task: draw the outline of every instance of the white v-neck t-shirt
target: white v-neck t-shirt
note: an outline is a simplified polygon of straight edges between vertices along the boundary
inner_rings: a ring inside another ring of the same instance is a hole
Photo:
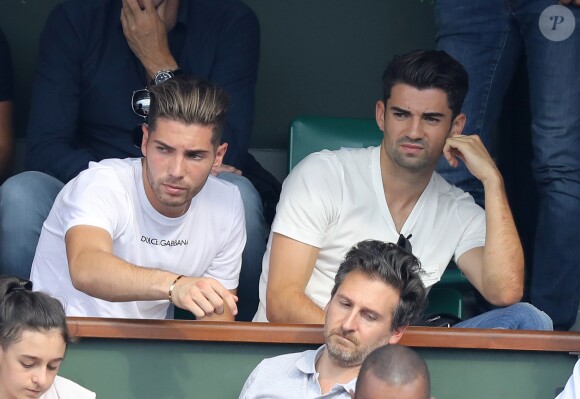
[[[351,247],[362,240],[373,239],[396,243],[399,236],[385,199],[380,166],[380,146],[360,149],[343,149],[335,151],[324,151],[311,154],[296,166],[284,182],[281,196],[263,262],[263,269],[260,281],[260,304],[254,321],[266,321],[266,293],[272,237],[272,233],[277,233],[320,249],[314,270],[305,290],[306,295],[322,308],[328,303],[336,272],[346,253]],[[406,237],[411,234],[412,252],[421,262],[424,271],[423,282],[427,288],[438,282],[451,259],[456,259],[470,249],[484,246],[486,230],[484,210],[475,203],[470,195],[445,181],[439,174],[434,174],[399,232]]]

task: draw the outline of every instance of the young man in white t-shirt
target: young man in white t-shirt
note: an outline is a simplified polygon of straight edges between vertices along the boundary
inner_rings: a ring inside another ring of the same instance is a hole
[[[165,318],[171,301],[177,306],[190,311],[199,319],[232,320],[237,312],[236,295],[242,252],[246,241],[243,205],[237,188],[210,175],[212,167],[220,166],[228,144],[220,144],[220,136],[226,120],[227,96],[223,90],[209,83],[184,77],[175,77],[150,88],[151,101],[147,124],[143,124],[142,159],[112,159],[90,164],[89,168],[67,184],[59,194],[43,228],[33,263],[31,276],[35,289],[47,291],[64,302],[67,315],[82,316],[136,318]]]
[[[363,239],[378,239],[393,242],[408,239],[424,270],[423,281],[428,288],[437,282],[453,257],[461,270],[478,291],[492,304],[509,308],[472,321],[471,327],[481,327],[552,329],[550,317],[527,304],[518,304],[523,292],[524,272],[523,252],[506,196],[501,175],[478,136],[461,136],[466,117],[460,111],[467,89],[468,76],[460,64],[442,51],[416,51],[394,59],[383,74],[384,98],[376,103],[376,122],[385,135],[380,147],[326,151],[310,155],[295,168],[285,181],[264,259],[260,285],[260,305],[254,321],[324,323],[324,307],[329,299],[334,277],[343,255],[352,244]],[[469,195],[447,183],[434,169],[442,153],[453,167],[463,161],[473,175],[483,183],[485,190],[486,212],[477,206]]]

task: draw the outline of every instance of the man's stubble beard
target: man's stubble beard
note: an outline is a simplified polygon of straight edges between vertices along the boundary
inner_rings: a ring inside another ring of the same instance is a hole
[[[353,367],[360,366],[368,354],[376,347],[361,347],[359,340],[344,333],[342,329],[338,328],[333,330],[328,334],[325,333],[326,351],[327,350],[330,358],[335,362],[342,367]],[[346,350],[340,346],[333,343],[331,339],[334,336],[340,336],[352,342],[355,346],[350,350]]]

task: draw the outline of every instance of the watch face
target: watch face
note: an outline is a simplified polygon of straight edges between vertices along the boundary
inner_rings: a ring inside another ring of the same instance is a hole
[[[173,73],[170,71],[161,71],[156,74],[154,80],[156,85],[164,82],[167,80],[172,78],[173,77]]]

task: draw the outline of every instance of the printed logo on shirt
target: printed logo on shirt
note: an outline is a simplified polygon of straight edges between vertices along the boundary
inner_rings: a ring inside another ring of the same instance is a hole
[[[141,237],[141,242],[143,242],[150,245],[161,246],[186,246],[188,245],[188,241],[187,239],[183,239],[169,240],[153,238],[144,236]]]
[[[548,40],[556,42],[563,41],[571,36],[575,29],[575,23],[576,23],[574,15],[569,8],[561,5],[551,5],[542,12],[539,18],[539,28],[541,32]]]

